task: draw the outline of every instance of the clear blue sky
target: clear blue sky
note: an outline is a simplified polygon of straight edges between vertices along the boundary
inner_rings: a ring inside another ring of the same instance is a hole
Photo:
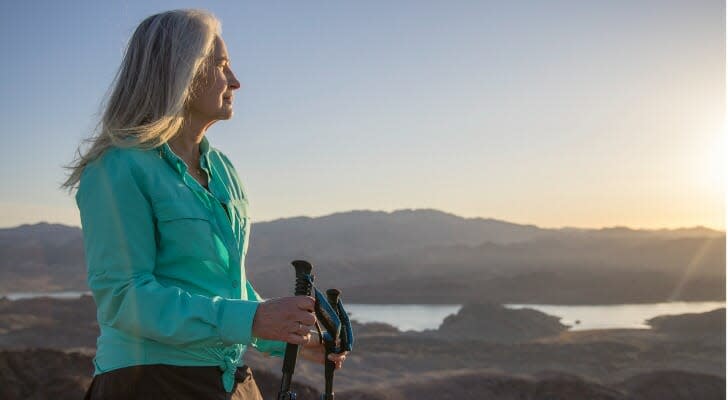
[[[725,47],[725,4],[721,1],[477,1],[362,1],[358,2],[280,1],[175,2],[165,1],[10,1],[0,4],[0,113],[4,140],[0,157],[5,182],[0,191],[0,227],[43,221],[80,225],[73,198],[57,188],[81,138],[87,136],[96,122],[99,105],[121,60],[123,48],[136,25],[147,15],[174,8],[205,8],[217,15],[242,89],[237,93],[234,119],[215,124],[207,133],[211,143],[231,157],[251,196],[251,213],[257,221],[301,215],[316,216],[355,209],[391,211],[406,208],[434,208],[466,217],[487,217],[548,227],[585,227],[622,226],[655,228],[703,225],[720,229],[725,227],[724,177]]]

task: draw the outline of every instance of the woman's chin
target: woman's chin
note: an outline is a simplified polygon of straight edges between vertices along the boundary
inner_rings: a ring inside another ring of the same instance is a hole
[[[230,106],[229,108],[223,109],[218,115],[218,119],[223,120],[231,119],[233,117],[234,113],[233,109]]]

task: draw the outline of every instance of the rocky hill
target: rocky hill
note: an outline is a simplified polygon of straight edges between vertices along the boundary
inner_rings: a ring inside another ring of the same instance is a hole
[[[684,371],[670,370],[650,372],[634,376],[617,385],[620,389],[633,395],[636,399],[645,400],[659,400],[672,399],[676,400],[687,399],[725,399],[726,383],[724,379],[714,376],[699,374]]]
[[[54,299],[45,297],[12,301],[5,298],[0,298],[0,348],[33,348],[38,347],[62,349],[69,349],[85,347],[94,349],[99,330],[96,318],[96,306],[91,296],[83,296],[78,299]]]
[[[654,329],[661,332],[680,334],[706,334],[713,333],[725,335],[726,323],[726,308],[722,308],[704,313],[696,313],[676,315],[659,316],[648,320],[647,323]]]
[[[499,343],[512,343],[532,340],[537,338],[556,335],[568,329],[569,326],[560,323],[558,318],[533,309],[510,309],[497,304],[471,304],[463,305],[457,314],[446,317],[437,331],[438,336],[449,338],[454,340],[473,339]]]

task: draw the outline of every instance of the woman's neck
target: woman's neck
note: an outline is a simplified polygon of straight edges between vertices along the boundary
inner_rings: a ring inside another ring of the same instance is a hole
[[[169,145],[175,153],[190,165],[199,166],[200,148],[200,143],[205,135],[207,128],[215,121],[202,121],[193,117],[188,116],[178,134],[168,141]]]

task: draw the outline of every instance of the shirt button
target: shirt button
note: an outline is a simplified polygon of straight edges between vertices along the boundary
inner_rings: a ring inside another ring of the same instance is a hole
[[[233,280],[232,282],[232,286],[233,288],[237,288],[239,285],[239,281],[237,280]]]

